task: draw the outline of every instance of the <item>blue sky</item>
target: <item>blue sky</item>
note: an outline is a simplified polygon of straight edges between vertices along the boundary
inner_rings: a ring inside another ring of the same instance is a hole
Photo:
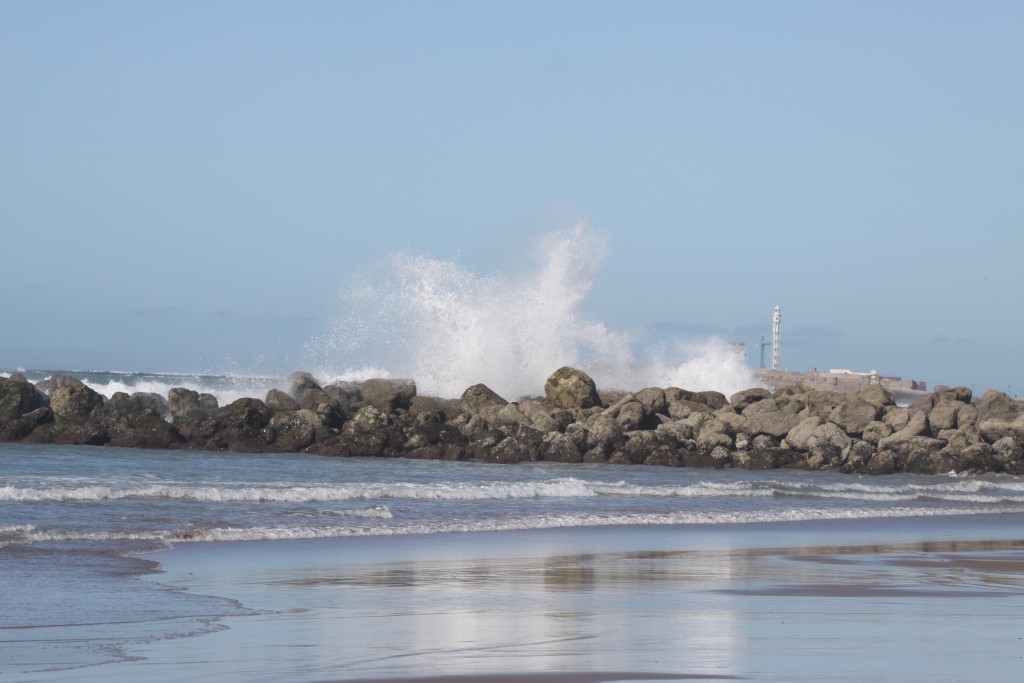
[[[776,304],[783,308],[782,365],[791,369],[843,367],[1024,394],[1024,235],[1024,4],[1016,2],[67,2],[4,0],[0,4],[0,224],[3,237],[1,366],[194,371],[291,371],[301,366],[305,344],[329,326],[338,295],[359,271],[396,250],[456,261],[481,274],[516,268],[516,254],[540,233],[585,221],[607,238],[608,251],[586,303],[587,315],[610,326],[667,339],[715,334],[748,343],[752,365]]]

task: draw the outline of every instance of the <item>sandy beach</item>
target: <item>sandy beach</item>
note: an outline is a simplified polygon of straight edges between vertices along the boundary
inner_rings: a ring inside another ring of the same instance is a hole
[[[223,620],[223,630],[196,638],[158,643],[135,653],[146,662],[118,664],[110,672],[125,681],[142,673],[174,671],[188,679],[190,670],[229,681],[420,681],[560,682],[738,679],[760,681],[1014,681],[1024,662],[1024,549],[1019,518],[981,516],[952,521],[924,519],[749,525],[714,528],[602,528],[499,533],[184,545],[154,556],[167,571],[150,579],[194,592],[233,598],[253,612]]]

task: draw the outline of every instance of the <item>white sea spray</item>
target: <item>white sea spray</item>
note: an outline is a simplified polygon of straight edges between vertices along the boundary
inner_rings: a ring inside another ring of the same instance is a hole
[[[309,355],[317,375],[325,379],[365,378],[367,369],[378,368],[385,376],[413,378],[422,394],[454,399],[472,384],[483,383],[510,400],[542,393],[546,378],[561,366],[581,367],[592,375],[600,388],[634,390],[649,386],[678,386],[693,390],[717,390],[727,394],[756,385],[744,359],[723,339],[712,338],[696,343],[637,348],[641,334],[617,330],[585,314],[584,307],[607,249],[606,240],[582,222],[565,231],[549,233],[536,243],[534,265],[518,276],[500,273],[478,274],[457,263],[401,252],[368,269],[346,284],[340,299],[340,311],[330,331],[310,344]]]

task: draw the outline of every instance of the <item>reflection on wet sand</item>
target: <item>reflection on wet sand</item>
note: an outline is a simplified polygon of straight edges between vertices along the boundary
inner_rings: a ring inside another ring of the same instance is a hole
[[[924,634],[941,643],[953,636],[932,623],[936,614],[953,623],[959,620],[1002,619],[1020,607],[1024,594],[1024,543],[1017,541],[970,541],[797,548],[576,553],[518,557],[438,558],[314,567],[298,575],[266,581],[272,588],[315,593],[319,610],[307,617],[317,620],[322,636],[337,641],[335,668],[351,681],[363,676],[403,678],[412,674],[509,671],[517,674],[491,681],[609,681],[615,678],[565,678],[580,670],[634,672],[628,680],[667,680],[694,677],[748,677],[753,667],[766,681],[793,667],[782,655],[820,656],[815,648],[827,646],[849,658],[856,670],[872,657],[889,664],[918,647],[921,657],[934,647]],[[908,621],[923,634],[920,639],[903,637],[907,653],[885,652],[890,628],[906,628]],[[848,598],[860,598],[852,615]],[[451,677],[408,680],[450,681]],[[951,607],[950,599],[969,608]]]
[[[692,530],[614,530],[444,537],[385,539],[282,543],[272,555],[262,546],[186,548],[189,590],[229,596],[261,613],[231,621],[228,630],[180,645],[164,644],[169,661],[195,660],[207,671],[221,665],[232,681],[487,681],[491,683],[562,683],[612,680],[621,674],[634,681],[726,677],[757,681],[1015,681],[1024,650],[1024,543],[1008,532],[1001,541],[913,542],[907,533],[890,535],[891,543],[874,543],[886,535],[847,530],[872,544],[829,544],[845,536],[830,525],[822,532],[754,537],[762,528],[740,528],[732,535],[699,536]]]
[[[770,560],[793,563],[782,572],[786,577],[807,576],[833,583],[841,573],[863,573],[862,579],[874,582],[892,575],[917,582],[918,576],[908,579],[908,569],[927,570],[932,581],[940,581],[945,573],[956,578],[947,582],[950,587],[963,587],[971,583],[1024,587],[1024,542],[1002,540],[913,543],[893,545],[829,546],[794,548],[682,551],[655,551],[560,555],[541,557],[404,561],[382,568],[354,565],[339,567],[339,574],[273,580],[267,584],[297,587],[339,587],[432,588],[457,587],[468,590],[499,586],[531,586],[540,591],[583,592],[621,588],[633,592],[653,584],[674,583],[707,588],[715,583],[758,582],[781,573],[778,567],[765,563]],[[802,567],[797,563],[806,563],[815,568]],[[900,570],[886,573],[886,567]]]

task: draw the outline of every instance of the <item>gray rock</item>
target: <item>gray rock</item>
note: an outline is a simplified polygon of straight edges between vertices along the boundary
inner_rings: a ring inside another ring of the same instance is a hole
[[[300,452],[315,442],[318,429],[324,429],[322,418],[316,413],[307,409],[285,410],[279,410],[270,418],[269,427],[273,429],[275,437],[272,442],[267,448],[268,452],[289,453],[295,453]],[[329,434],[324,433],[324,438],[328,438]]]
[[[526,399],[519,403],[519,410],[528,418],[530,426],[541,432],[564,431],[573,421],[573,416],[571,412],[563,408],[553,405],[546,400],[538,399]]]
[[[752,388],[734,393],[729,399],[730,405],[738,412],[742,412],[745,408],[754,403],[771,397],[771,392],[763,388]]]
[[[416,385],[412,380],[400,379],[369,379],[361,383],[360,388],[364,403],[371,405],[385,412],[393,412],[400,409],[408,409],[412,400],[416,395]]]
[[[832,467],[840,465],[843,460],[843,453],[852,446],[853,441],[842,428],[832,422],[824,422],[815,428],[812,434],[807,441],[809,457],[818,457],[825,466]]]
[[[713,413],[714,418],[724,423],[728,426],[727,433],[735,436],[737,433],[749,431],[750,428],[748,419],[742,415],[735,412],[731,406],[726,406]]]
[[[781,403],[777,398],[768,398],[755,403],[745,408],[742,414],[747,420],[749,433],[754,434],[765,434],[780,438],[784,437],[792,429],[801,422],[803,418],[797,409],[803,407],[796,403]]]
[[[878,445],[879,449],[885,449],[906,440],[930,435],[930,431],[927,416],[922,410],[913,414],[907,424],[901,429],[886,437],[879,440]]]
[[[89,421],[95,411],[101,407],[105,401],[104,397],[80,382],[76,384],[62,385],[54,389],[50,398],[50,407],[54,414],[55,421],[58,425],[69,424],[77,424],[82,425]]]
[[[1024,459],[1024,442],[1013,436],[1006,436],[992,444],[995,459],[1005,468],[1010,468]]]
[[[863,440],[873,445],[877,445],[880,440],[892,434],[894,430],[889,424],[880,421],[876,421],[865,426],[861,436]]]
[[[47,401],[45,396],[29,383],[8,379],[0,379],[0,427],[22,416],[45,406]]]
[[[624,442],[625,438],[623,429],[615,418],[606,414],[602,414],[593,417],[587,423],[587,429],[593,439],[608,441],[617,445]],[[592,441],[591,446],[597,443]]]
[[[608,409],[607,414],[612,415],[625,432],[640,430],[644,420],[644,411],[643,406],[639,401],[633,400],[625,400]]]
[[[855,392],[854,396],[883,409],[887,407],[896,405],[895,399],[891,393],[878,384],[873,384],[865,388]]]
[[[215,398],[213,411],[209,410],[209,402],[204,402],[201,395],[197,392],[183,387],[176,387],[169,390],[168,398],[169,410],[174,421],[195,420],[207,417],[217,410]]]
[[[48,406],[43,406],[22,414],[12,419],[0,422],[0,441],[18,441],[26,438],[39,426],[53,422],[53,414]]]
[[[297,401],[291,396],[283,391],[276,389],[272,389],[267,392],[266,397],[264,402],[273,413],[282,412],[291,412],[298,411],[300,407]]]
[[[1000,392],[992,390],[986,392],[981,401],[977,405],[977,422],[978,428],[985,440],[990,443],[994,443],[1008,436],[1012,436],[1020,440],[1024,440],[1024,404]]]
[[[542,459],[546,461],[569,463],[578,463],[583,461],[583,456],[576,441],[568,434],[557,432],[550,432],[543,435],[541,450]]]
[[[850,436],[860,436],[868,425],[878,420],[882,416],[883,408],[859,396],[853,396],[839,402],[832,412],[830,421],[840,426]]]
[[[562,367],[551,375],[545,383],[545,396],[553,404],[570,410],[588,408],[602,405],[593,379],[581,370],[568,367]]]
[[[527,416],[522,412],[517,404],[510,403],[500,407],[494,406],[490,410],[496,409],[493,417],[489,421],[494,426],[506,426],[521,425],[528,426],[532,423]]]
[[[53,391],[58,388],[71,386],[74,387],[86,386],[81,380],[70,376],[59,374],[54,374],[49,379],[41,381],[36,384],[36,388],[42,393],[47,396],[51,396]]]
[[[643,408],[643,421],[646,422],[645,428],[654,429],[659,422],[655,418],[656,415],[668,415],[668,406],[665,390],[655,387],[650,387],[641,390],[635,393],[636,400],[639,401]]]
[[[693,393],[693,399],[695,402],[702,403],[708,406],[713,410],[718,410],[728,404],[728,400],[723,393],[716,391],[701,391]]]
[[[797,451],[806,452],[810,449],[809,441],[815,431],[823,422],[822,418],[816,416],[812,416],[802,420],[792,429],[786,435],[784,441],[787,446]]]
[[[481,410],[489,406],[502,406],[507,405],[508,401],[483,384],[476,384],[466,389],[459,400],[459,405],[461,409],[470,414],[479,414]]]
[[[230,404],[219,409],[214,416],[221,428],[234,427],[242,427],[257,430],[261,429],[267,425],[271,416],[270,411],[264,402],[258,399],[248,398],[240,398]]]

